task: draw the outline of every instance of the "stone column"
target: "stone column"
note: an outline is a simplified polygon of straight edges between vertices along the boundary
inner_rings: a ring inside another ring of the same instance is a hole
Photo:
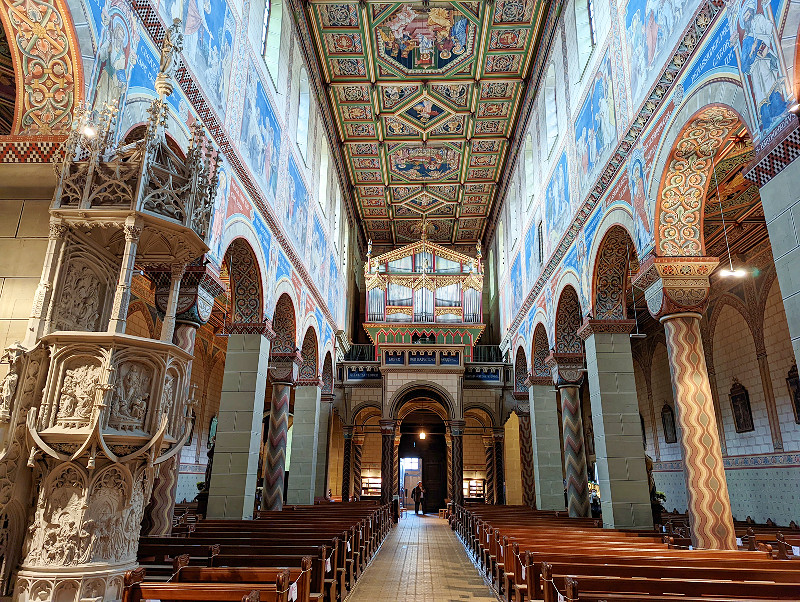
[[[504,429],[494,429],[493,435],[494,455],[495,473],[494,471],[495,493],[495,504],[501,505],[505,504],[505,482],[504,459]]]
[[[707,549],[736,549],[735,535],[716,419],[700,330],[700,321],[708,296],[710,275],[718,263],[716,258],[694,257],[653,257],[642,267],[636,283],[646,289],[645,297],[650,311],[665,327],[667,349],[683,454],[692,542],[695,547]]]
[[[323,393],[321,398],[319,420],[317,459],[315,490],[315,497],[326,497],[329,489],[328,478],[328,457],[332,401],[332,397],[328,397]]]
[[[357,496],[361,497],[362,487],[362,480],[361,471],[364,436],[362,435],[354,435],[352,442],[352,473],[353,489]]]
[[[485,452],[486,464],[485,497],[485,502],[488,504],[495,504],[495,474],[494,445],[492,437],[482,437]]]
[[[455,504],[463,505],[464,501],[463,488],[463,435],[466,424],[465,420],[451,420],[449,424],[449,432],[452,442],[450,482],[452,492],[451,499]]]
[[[760,195],[785,311],[796,364],[800,364],[800,280],[797,276],[797,267],[800,263],[800,190],[797,185],[800,175],[800,162],[793,160],[800,121],[796,115],[787,114],[783,123],[770,134],[769,145],[762,151],[758,151],[751,170],[744,176],[760,185]]]
[[[395,479],[393,474],[394,456],[395,420],[391,419],[381,419],[379,422],[381,431],[382,439],[381,474],[381,504],[388,504],[392,499]]]
[[[121,333],[125,332],[127,316],[130,299],[130,290],[139,238],[143,229],[138,222],[129,218],[124,227],[125,243],[118,281],[114,297],[108,332]]]
[[[353,426],[343,426],[343,435],[344,441],[342,471],[342,502],[350,502],[351,480],[351,454],[353,434]]]
[[[543,510],[564,510],[563,468],[556,395],[552,383],[552,377],[531,376],[529,385],[530,415],[536,507]]]
[[[630,339],[630,333],[635,325],[635,320],[595,320],[587,319],[578,333],[585,342],[585,346],[598,478],[604,527],[614,528],[648,529],[653,527],[648,478],[645,463],[639,409],[634,376]]]
[[[776,403],[767,355],[765,348],[757,351],[757,359],[764,393],[769,425],[773,444],[774,451],[778,452],[782,452],[784,448],[780,426],[780,420],[777,411]]]
[[[447,452],[446,453],[447,475],[448,475],[447,482],[447,498],[451,500],[453,499],[453,479],[451,478],[452,472],[452,437],[448,431],[445,435],[445,439]]]
[[[520,404],[516,411],[519,424],[519,434],[522,486],[523,504],[531,508],[536,508],[536,497],[531,427],[531,418],[528,404]]]
[[[45,332],[50,330],[50,322],[54,308],[52,297],[54,289],[58,284],[57,279],[67,236],[69,227],[58,218],[51,217],[49,228],[49,239],[40,281],[36,290],[25,339],[25,347],[30,349]]]
[[[580,398],[580,385],[583,378],[584,355],[580,353],[551,353],[546,360],[561,398],[564,462],[567,496],[567,505],[570,517],[586,517],[590,515],[590,506],[586,456]]]
[[[399,458],[399,448],[401,436],[398,423],[396,427],[394,440],[393,463],[392,473],[394,476],[394,494],[400,495],[399,494],[401,484],[400,481]]]
[[[269,360],[270,340],[262,334],[230,334],[228,339],[213,464],[212,469],[207,513],[210,518],[252,518],[258,477],[258,467]]]
[[[171,267],[170,275],[171,277],[166,309],[161,329],[161,341],[173,342],[173,335],[175,331],[177,310],[181,286],[181,281],[186,270],[186,264],[175,263]]]
[[[293,422],[291,472],[287,494],[287,504],[309,505],[314,503],[319,449],[326,444],[324,440],[320,442],[320,422],[321,388],[317,386],[297,386],[295,390]]]

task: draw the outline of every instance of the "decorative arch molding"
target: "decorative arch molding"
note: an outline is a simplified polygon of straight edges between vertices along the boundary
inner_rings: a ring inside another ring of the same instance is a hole
[[[377,403],[368,401],[359,404],[353,408],[350,424],[357,426],[361,426],[365,425],[367,421],[373,418],[381,419],[381,406]]]
[[[331,351],[324,352],[324,358],[322,366],[322,374],[321,378],[322,382],[322,395],[332,397],[334,390],[334,379],[332,355]]]
[[[230,322],[234,324],[258,324],[263,322],[263,291],[258,262],[252,247],[245,238],[235,238],[227,248],[224,257],[229,276],[230,310]]]
[[[496,422],[492,413],[480,407],[474,406],[465,407],[464,414],[464,419],[471,418],[479,422],[484,427],[494,428]]]
[[[11,132],[12,136],[66,136],[70,130],[74,113],[84,99],[84,76],[79,44],[70,10],[64,0],[32,0],[28,2],[20,2],[13,0],[0,0],[0,20],[7,33],[17,87],[14,118]]]
[[[594,262],[592,284],[592,313],[595,320],[623,320],[627,319],[626,294],[631,254],[636,255],[635,245],[628,229],[621,225],[615,224],[608,228],[599,242],[599,246]]]
[[[414,400],[412,401],[407,401],[400,406],[398,411],[397,420],[401,422],[409,415],[415,411],[422,410],[430,411],[434,413],[446,423],[448,419],[447,409],[437,401],[431,402],[427,400]]]
[[[410,395],[415,392],[419,392],[423,396],[428,393],[427,398],[437,401],[447,409],[447,415],[448,419],[456,419],[460,418],[457,411],[457,405],[451,395],[445,388],[438,384],[431,381],[423,380],[417,380],[405,384],[399,387],[394,393],[388,405],[389,414],[389,418],[397,418],[401,407],[407,402],[411,400]]]
[[[237,216],[230,219],[223,232],[220,246],[222,258],[226,256],[229,248],[236,239],[242,239],[247,242],[254,255],[257,264],[258,278],[263,303],[263,292],[267,290],[265,279],[266,269],[267,263],[257,235],[252,226],[243,216]],[[263,319],[263,304],[262,306],[262,321]]]
[[[576,289],[571,285],[567,285],[561,290],[556,311],[555,324],[555,349],[557,353],[583,353],[583,343],[577,332],[581,325],[583,320],[579,298]]]
[[[317,386],[320,382],[319,364],[318,360],[319,354],[317,333],[314,326],[309,326],[306,330],[303,336],[301,350],[302,364],[300,365],[298,378],[296,383],[300,386]]]
[[[753,325],[753,321],[759,317],[752,315],[747,306],[741,299],[730,293],[726,292],[714,300],[713,308],[707,320],[701,322],[702,331],[705,336],[703,343],[706,357],[713,358],[714,344],[714,337],[719,319],[722,312],[726,306],[730,306],[740,314],[747,325],[757,350],[760,344],[763,349],[763,336],[759,336]]]
[[[709,81],[687,98],[674,116],[663,137],[655,159],[647,199],[656,204],[654,212],[654,253],[660,256],[702,256],[705,252],[703,237],[703,207],[715,153],[736,125],[743,123],[749,131],[753,131],[743,90],[739,84],[726,79]]]
[[[148,331],[150,338],[155,338],[155,323],[149,307],[143,300],[139,299],[131,302],[129,306],[127,316],[129,317],[137,312],[141,312],[147,325]]]
[[[291,299],[295,314],[295,320],[298,324],[300,320],[299,312],[300,306],[297,291],[289,279],[283,278],[277,283],[273,284],[274,290],[272,297],[275,301],[275,305],[270,308],[272,310],[266,315],[270,315],[274,318],[278,302],[282,296],[286,295]]]
[[[528,390],[528,386],[526,383],[528,376],[528,363],[524,347],[524,345],[518,346],[515,354],[514,371],[514,396],[520,398],[527,399]]]
[[[648,202],[653,202],[657,199],[661,181],[661,175],[666,171],[668,159],[679,135],[695,114],[705,107],[722,103],[734,110],[742,119],[749,132],[753,132],[752,122],[750,118],[744,91],[740,84],[726,78],[711,80],[700,87],[683,100],[667,124],[652,162],[653,168],[647,184],[647,196]]]
[[[296,355],[296,339],[297,331],[296,310],[292,300],[285,292],[279,296],[275,309],[273,320],[273,329],[275,333],[275,337],[272,343],[271,355]]]
[[[552,378],[550,369],[546,363],[546,359],[550,353],[549,341],[546,328],[544,322],[537,322],[534,328],[532,339],[531,366],[531,382],[535,384],[552,384]]]

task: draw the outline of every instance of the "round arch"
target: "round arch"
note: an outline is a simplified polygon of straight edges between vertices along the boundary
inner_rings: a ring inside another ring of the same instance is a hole
[[[431,381],[423,380],[418,380],[405,384],[397,389],[391,399],[389,405],[389,417],[396,419],[402,406],[407,402],[414,399],[416,396],[425,397],[441,404],[446,410],[447,419],[454,419],[459,417],[456,411],[456,405],[450,394],[440,385]]]
[[[302,339],[301,351],[302,363],[299,369],[298,380],[298,384],[317,384],[320,382],[319,365],[318,357],[319,359],[318,339],[315,327],[309,324]]]
[[[288,278],[284,278],[274,284],[274,291],[272,297],[275,301],[275,306],[274,304],[266,314],[270,316],[274,319],[279,299],[283,296],[288,296],[291,301],[294,308],[295,316],[295,323],[299,323],[300,321],[299,311],[300,305],[296,290]]]
[[[531,372],[533,378],[546,379],[551,379],[551,372],[545,361],[550,352],[549,341],[545,325],[543,321],[538,321],[535,325],[532,338],[531,353]]]
[[[730,82],[711,81],[693,94],[676,114],[663,139],[655,161],[648,198],[655,201],[653,232],[654,240],[654,253],[659,256],[702,256],[706,254],[703,230],[704,206],[717,151],[734,131],[742,124],[751,133],[751,123],[743,116],[748,114],[742,88]],[[718,102],[722,98],[727,99],[725,104]]]
[[[489,428],[493,428],[495,424],[494,416],[488,411],[484,407],[472,406],[464,409],[464,419],[470,418],[475,419],[482,427]]]
[[[332,396],[334,391],[334,379],[332,355],[331,351],[329,350],[324,353],[324,359],[322,365],[322,394]]]
[[[242,324],[254,324],[263,322],[263,291],[258,262],[252,247],[246,239],[237,237],[228,245],[223,260],[227,268],[229,279],[230,305],[229,315],[231,323]]]
[[[523,393],[527,392],[528,388],[524,381],[526,381],[529,367],[524,347],[523,345],[519,345],[515,354],[514,371],[514,393]]]
[[[559,353],[583,353],[583,343],[577,333],[582,323],[582,313],[578,294],[574,286],[568,284],[561,290],[556,311],[555,326],[555,350]]]
[[[592,272],[592,314],[596,320],[623,320],[627,318],[626,294],[629,275],[631,255],[636,256],[636,249],[629,231],[622,225],[616,224],[610,226],[600,240]]]
[[[297,333],[296,322],[296,312],[295,307],[289,295],[283,292],[278,299],[273,317],[273,329],[275,333],[275,337],[272,342],[271,355],[281,354],[282,355],[295,355],[297,351],[296,340]]]

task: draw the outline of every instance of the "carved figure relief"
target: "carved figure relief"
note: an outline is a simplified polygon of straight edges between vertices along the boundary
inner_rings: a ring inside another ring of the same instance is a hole
[[[25,565],[72,566],[81,562],[82,550],[87,542],[81,540],[78,528],[81,519],[85,488],[84,478],[74,466],[68,466],[40,490],[35,519],[30,524],[25,550]]]
[[[16,392],[19,378],[16,366],[12,365],[10,370],[0,383],[0,422],[8,422],[11,417],[11,403]]]
[[[59,299],[56,308],[57,317],[54,324],[54,330],[81,331],[97,331],[103,303],[103,287],[101,281],[89,266],[78,260],[73,260],[67,268]]]
[[[57,425],[66,428],[76,428],[88,424],[94,403],[96,392],[100,383],[102,372],[101,366],[87,363],[66,370],[59,395],[59,407],[57,415]]]
[[[147,409],[147,401],[150,395],[152,376],[151,371],[145,366],[139,363],[130,361],[122,363],[117,369],[118,376],[113,395],[108,426],[120,430],[130,430],[143,428]]]
[[[168,373],[165,377],[165,382],[161,397],[161,405],[160,414],[169,413],[173,405],[175,397],[175,377]]]

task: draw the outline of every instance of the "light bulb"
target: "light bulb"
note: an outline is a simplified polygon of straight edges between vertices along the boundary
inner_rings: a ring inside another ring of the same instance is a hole
[[[731,277],[742,278],[746,276],[747,272],[739,267],[735,269],[724,269],[720,271],[720,276],[725,277]]]
[[[87,124],[83,127],[82,131],[83,135],[87,137],[88,138],[93,138],[96,134],[97,133],[95,129],[91,126]]]
[[[419,434],[419,438],[422,440],[426,439],[426,433],[423,431],[422,430]]]

